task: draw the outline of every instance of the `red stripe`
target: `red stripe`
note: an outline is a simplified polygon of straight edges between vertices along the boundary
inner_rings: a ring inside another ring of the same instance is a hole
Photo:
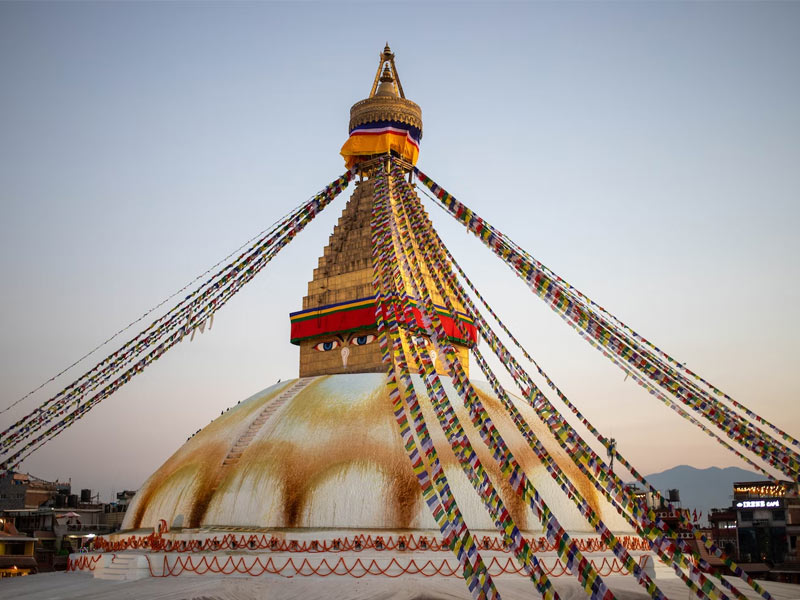
[[[297,345],[300,340],[345,331],[365,328],[376,327],[375,312],[374,306],[368,306],[362,308],[323,315],[315,319],[309,319],[291,323],[290,341]],[[463,339],[452,317],[448,315],[440,315],[444,331],[448,337]],[[477,342],[477,330],[475,325],[460,322],[461,328],[473,344]],[[393,305],[398,323],[404,323],[403,312],[400,304]],[[420,312],[417,308],[412,308],[416,324],[420,329],[424,327]],[[389,317],[386,306],[384,310],[385,317]]]

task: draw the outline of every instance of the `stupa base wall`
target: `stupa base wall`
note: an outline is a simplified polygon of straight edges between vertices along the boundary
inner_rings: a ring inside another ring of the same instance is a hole
[[[64,600],[185,600],[193,599],[224,600],[262,599],[281,600],[346,598],[350,600],[407,600],[411,599],[442,600],[472,600],[472,596],[461,577],[430,577],[409,575],[399,578],[383,576],[347,577],[285,577],[274,575],[255,577],[241,575],[236,577],[210,574],[204,576],[150,577],[136,581],[120,582],[94,578],[89,571],[67,573],[61,572],[41,574],[34,577],[20,577],[3,580],[2,591],[10,598],[57,598]],[[530,581],[518,576],[499,576],[495,583],[503,600],[528,600],[539,597]],[[650,595],[631,577],[610,576],[604,579],[618,600],[650,600]],[[562,576],[551,581],[562,600],[586,600],[586,593],[574,577]],[[800,597],[800,586],[762,580],[763,585],[775,600],[794,600]],[[674,577],[656,580],[658,586],[667,598],[685,598],[691,593],[682,581]],[[731,583],[741,589],[747,585],[737,578],[730,578]]]
[[[157,533],[141,531],[123,533],[96,539],[94,551],[72,554],[69,558],[69,571],[90,572],[98,579],[133,580],[152,577],[159,578],[215,575],[237,577],[277,576],[286,578],[305,577],[397,578],[401,576],[463,578],[459,562],[436,531],[415,531],[291,530],[253,531],[208,528]],[[474,531],[474,535],[490,574],[498,578],[526,578],[525,570],[494,531]],[[608,551],[597,536],[575,536],[576,544],[604,578],[628,574],[621,561]],[[551,578],[572,577],[557,553],[545,538],[528,535],[527,539],[543,569]],[[639,538],[622,536],[621,540],[635,560],[653,577],[667,574],[656,566],[654,558]]]

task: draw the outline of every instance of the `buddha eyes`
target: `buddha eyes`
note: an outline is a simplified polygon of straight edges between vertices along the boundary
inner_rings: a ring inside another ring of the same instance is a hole
[[[375,340],[375,335],[371,334],[366,334],[368,335],[363,335],[354,337],[350,340],[350,344],[359,346],[368,344]]]
[[[329,340],[331,341],[326,341],[318,343],[314,346],[315,350],[323,352],[329,351],[339,347],[340,343],[338,340]]]
[[[373,334],[365,334],[351,337],[347,342],[343,338],[337,339],[320,342],[313,346],[314,349],[321,352],[325,352],[333,350],[347,344],[357,346],[362,346],[373,342],[377,337]]]

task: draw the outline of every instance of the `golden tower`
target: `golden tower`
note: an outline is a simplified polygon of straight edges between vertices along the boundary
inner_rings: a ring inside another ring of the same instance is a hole
[[[301,310],[290,315],[292,325],[291,342],[300,346],[299,377],[343,373],[384,372],[387,367],[382,361],[377,341],[370,220],[373,205],[374,185],[373,177],[378,169],[384,169],[387,157],[392,156],[408,173],[416,162],[422,131],[421,107],[405,97],[395,64],[394,55],[387,44],[379,58],[379,64],[369,96],[353,105],[350,112],[349,137],[341,150],[347,164],[359,177],[354,191],[337,223],[310,282]],[[475,338],[465,340],[454,336],[449,338],[467,370],[469,349]],[[428,284],[430,294],[444,322],[452,323],[453,316],[445,310],[443,298]],[[451,298],[459,319],[474,333],[474,327],[455,298]],[[423,278],[430,284],[430,277],[423,266]],[[437,361],[437,369],[444,373],[442,362]],[[426,343],[423,336],[417,336],[418,343]]]

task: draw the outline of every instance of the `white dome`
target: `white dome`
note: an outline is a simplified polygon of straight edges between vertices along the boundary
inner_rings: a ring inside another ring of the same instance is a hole
[[[133,499],[122,526],[126,530],[155,526],[161,518],[174,527],[317,528],[348,529],[438,529],[423,500],[396,425],[383,374],[367,373],[322,376],[278,383],[230,409],[187,442],[150,477]],[[594,532],[546,471],[485,383],[473,383],[497,428],[545,501],[568,532]],[[430,431],[449,482],[467,524],[475,530],[494,530],[493,524],[479,497],[462,471],[437,422],[420,377],[413,380]],[[578,470],[528,404],[519,398],[512,398],[526,420],[565,473],[612,530],[632,535],[633,531]],[[442,378],[445,389],[471,442],[520,530],[542,534],[540,523],[506,482],[501,480],[495,463],[481,440],[449,379]]]

